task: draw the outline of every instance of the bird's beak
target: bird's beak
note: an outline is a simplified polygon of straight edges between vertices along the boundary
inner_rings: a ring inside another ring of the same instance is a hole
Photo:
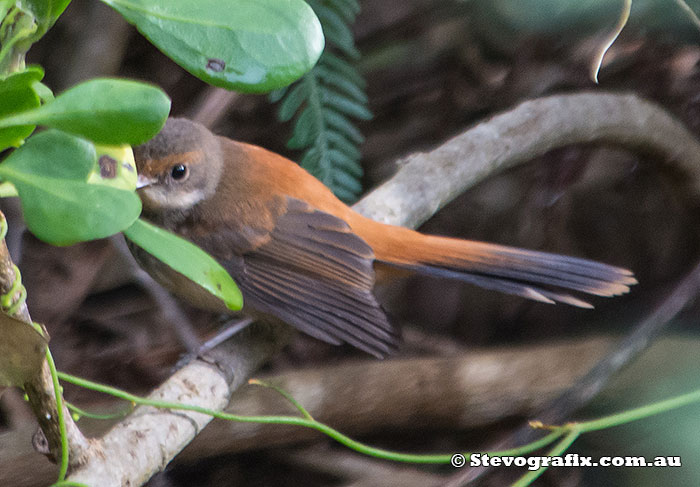
[[[141,188],[146,187],[154,183],[154,180],[148,177],[141,174],[138,174],[137,178],[136,189],[140,189]]]

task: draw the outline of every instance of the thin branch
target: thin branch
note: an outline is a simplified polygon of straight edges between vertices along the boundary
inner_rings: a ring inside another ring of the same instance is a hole
[[[604,359],[599,362],[567,392],[545,407],[542,412],[537,418],[546,424],[557,424],[568,418],[571,414],[594,398],[607,384],[612,377],[649,347],[653,340],[658,337],[677,315],[696,299],[700,293],[700,264],[697,264],[663,301],[645,318],[636,325]],[[532,436],[528,434],[523,439],[522,444],[526,443]]]
[[[133,413],[102,437],[89,459],[80,465],[74,465],[68,480],[92,486],[106,487],[143,484],[153,475],[162,470],[186,445],[190,443],[211,420],[210,416],[188,411],[171,411],[146,407],[137,407]],[[210,354],[214,365],[201,360],[195,360],[179,370],[149,396],[149,398],[195,405],[215,410],[222,410],[229,401],[231,393],[237,388],[286,342],[289,332],[287,327],[280,328],[260,323],[254,323]]]
[[[189,111],[187,116],[193,120],[196,121],[209,128],[216,126],[219,121],[225,117],[231,108],[241,96],[239,93],[212,86],[208,86],[193,104]]]
[[[470,350],[451,357],[396,359],[382,362],[373,360],[288,372],[264,380],[282,388],[308,409],[314,418],[354,436],[370,434],[378,430],[411,431],[426,425],[431,428],[466,429],[486,426],[499,418],[528,415],[565,391],[606,353],[614,341],[610,338],[598,337],[579,341],[482,350]],[[239,424],[217,420],[217,427],[206,431],[182,454],[185,461],[216,455],[275,445],[294,443],[320,437],[316,431],[276,425]],[[251,386],[238,391],[227,408],[231,412],[248,412],[258,414],[295,414],[295,410],[283,397],[269,389]]]
[[[35,437],[35,444],[46,442],[46,452],[56,458],[60,457],[60,435],[55,392],[49,367],[46,361],[44,361],[40,372],[30,379],[23,387],[28,397],[29,403],[36,417],[41,429],[40,436]],[[18,277],[15,273],[15,267],[3,237],[0,241],[0,294],[5,295],[13,289],[13,285]],[[81,459],[88,450],[89,446],[87,440],[82,434],[71,418],[68,411],[64,406],[63,410],[69,442],[69,456],[77,460]],[[31,318],[25,301],[23,302],[12,316],[26,322],[31,326]],[[21,292],[18,290],[12,301],[20,299]],[[0,213],[0,218],[5,225],[5,215]]]

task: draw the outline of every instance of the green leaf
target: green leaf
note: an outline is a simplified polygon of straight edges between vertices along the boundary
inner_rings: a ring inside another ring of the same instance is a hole
[[[84,140],[53,129],[32,137],[21,147],[8,156],[0,166],[0,178],[12,183],[19,194],[25,220],[29,229],[40,239],[55,245],[68,245],[81,241],[106,237],[119,232],[131,225],[140,213],[141,205],[139,198],[133,191],[128,191],[100,184],[89,184],[87,179],[96,162],[95,146]]]
[[[30,324],[0,312],[0,387],[7,386],[17,386],[21,387],[40,371],[45,357],[45,351],[47,344],[47,339]]]
[[[39,66],[31,66],[23,71],[17,72],[0,80],[0,118],[40,106],[40,99],[33,85],[40,81],[45,74]],[[18,147],[24,139],[30,135],[36,127],[32,124],[26,124],[10,127],[0,128],[0,150],[10,147]]]
[[[116,10],[158,48],[190,73],[215,86],[255,93],[266,92],[289,84],[311,69],[323,51],[324,41],[321,26],[311,8],[302,0],[237,0],[231,3],[218,0],[170,0],[166,2],[154,2],[150,0],[101,0]]]
[[[321,158],[321,154],[316,146],[313,146],[305,152],[300,162],[300,165],[316,177],[322,181],[324,180],[323,174],[321,174],[321,169],[320,164]]]
[[[328,131],[327,135],[329,143],[339,151],[341,152],[347,157],[354,160],[358,160],[362,157],[360,151],[357,146],[348,141],[343,134],[339,133],[340,132]]]
[[[14,6],[15,0],[0,0],[0,23],[4,20],[10,8]]]
[[[363,89],[366,87],[366,80],[361,76],[356,68],[344,59],[338,57],[329,51],[325,51],[323,57],[323,63],[330,69],[347,79],[354,84]]]
[[[356,0],[333,0],[332,5],[336,7],[340,12],[340,10],[348,12],[352,14],[353,18],[360,12],[361,8],[360,3]]]
[[[359,130],[342,114],[331,110],[328,110],[323,113],[325,123],[330,127],[342,133],[352,141],[358,144],[363,143],[364,138]]]
[[[368,120],[372,118],[372,114],[365,106],[350,99],[338,96],[333,96],[336,94],[325,92],[323,99],[324,104],[337,110],[340,112],[355,118],[363,120]]]
[[[78,84],[59,95],[54,100],[38,108],[0,119],[0,128],[31,123],[45,125],[81,136],[101,144],[110,145],[128,144],[137,145],[147,141],[159,132],[166,120],[170,109],[170,100],[162,90],[154,86],[134,81],[111,79],[95,79]]]
[[[350,164],[358,164],[357,162],[360,158],[352,158],[348,156],[342,152],[332,148],[327,151],[328,158],[332,161],[334,167],[340,171],[338,172],[349,172],[344,169]],[[358,177],[361,176],[361,172]]]
[[[106,146],[96,145],[96,162],[87,179],[88,183],[95,184],[101,184],[131,191],[135,191],[137,184],[137,172],[133,152],[131,146],[127,145],[117,146]]]
[[[26,9],[22,2],[17,1],[8,9],[8,3],[0,4],[0,39],[0,75],[4,75],[24,68],[26,52],[37,37],[38,26],[34,14]]]
[[[351,202],[361,191],[362,169],[358,162],[361,156],[358,146],[364,139],[351,119],[367,119],[372,117],[367,107],[368,100],[364,90],[365,82],[356,69],[343,58],[331,53],[335,49],[346,58],[360,56],[355,48],[351,25],[357,14],[360,5],[353,0],[307,0],[318,16],[326,36],[327,47],[316,66],[298,83],[284,94],[278,112],[278,118],[282,121],[288,121],[297,113],[292,136],[286,145],[290,148],[304,150],[300,164],[325,184],[344,201]]]
[[[225,269],[219,265],[217,261],[195,245],[166,230],[155,226],[139,218],[124,233],[126,237],[161,261],[199,285],[224,302],[230,310],[240,310],[243,305],[243,299],[240,291],[233,280]]]
[[[327,39],[328,43],[331,43],[342,50],[345,54],[352,58],[359,58],[359,53],[354,45],[354,38],[351,29],[339,15],[334,11],[326,8],[322,8],[317,11],[320,20],[322,24],[324,33]]]
[[[343,4],[343,2],[338,0],[333,0],[326,5],[326,9],[327,8],[333,11],[342,18],[343,21],[348,24],[352,24],[355,22],[356,16],[359,11],[356,11],[353,6],[347,4]]]
[[[353,202],[357,200],[357,194],[342,187],[335,187],[334,190],[334,194],[341,200],[348,203]]]
[[[355,159],[347,158],[339,158],[335,160],[335,164],[338,170],[343,171],[353,176],[358,179],[360,179],[364,172],[362,166]]]
[[[325,66],[318,66],[316,71],[320,79],[327,85],[338,89],[341,93],[348,96],[357,102],[367,105],[368,99],[362,88],[341,74],[332,70]]]
[[[288,90],[289,86],[290,85],[271,91],[268,95],[268,99],[270,103],[276,103],[280,101],[286,94]]]
[[[296,122],[293,136],[287,143],[288,148],[299,149],[304,148],[311,144],[317,136],[319,129],[318,124],[313,112],[310,108],[306,108],[301,113]]]
[[[0,198],[11,197],[18,197],[19,195],[16,189],[12,183],[7,181],[0,183]]]
[[[54,100],[54,95],[51,89],[46,85],[39,81],[37,81],[32,84],[34,90],[43,103],[49,102]]]
[[[71,0],[24,0],[23,3],[32,13],[34,15],[39,28],[36,34],[36,40],[40,37],[53,25],[69,4]]]
[[[287,93],[279,107],[278,116],[279,120],[285,122],[290,120],[294,115],[308,96],[308,92],[306,84],[301,82],[294,85],[288,93]]]
[[[358,179],[349,175],[346,173],[338,170],[335,174],[335,179],[334,183],[338,186],[346,189],[355,195],[359,194],[362,190],[362,186]]]

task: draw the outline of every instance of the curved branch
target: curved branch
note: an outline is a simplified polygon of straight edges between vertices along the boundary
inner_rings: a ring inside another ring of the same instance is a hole
[[[604,142],[656,153],[666,162],[685,172],[690,176],[695,193],[700,192],[700,143],[690,131],[661,107],[632,94],[580,93],[546,97],[525,102],[507,112],[494,116],[448,141],[436,149],[426,153],[416,153],[398,161],[399,170],[391,179],[371,192],[354,206],[357,211],[370,218],[390,224],[412,227],[417,227],[455,197],[483,180],[509,168],[525,163],[551,150],[572,144]]]

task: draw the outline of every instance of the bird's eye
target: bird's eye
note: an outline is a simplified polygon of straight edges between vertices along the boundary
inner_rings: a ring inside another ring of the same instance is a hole
[[[179,181],[183,181],[187,177],[189,173],[187,166],[182,164],[178,164],[173,166],[170,174],[173,180]]]

